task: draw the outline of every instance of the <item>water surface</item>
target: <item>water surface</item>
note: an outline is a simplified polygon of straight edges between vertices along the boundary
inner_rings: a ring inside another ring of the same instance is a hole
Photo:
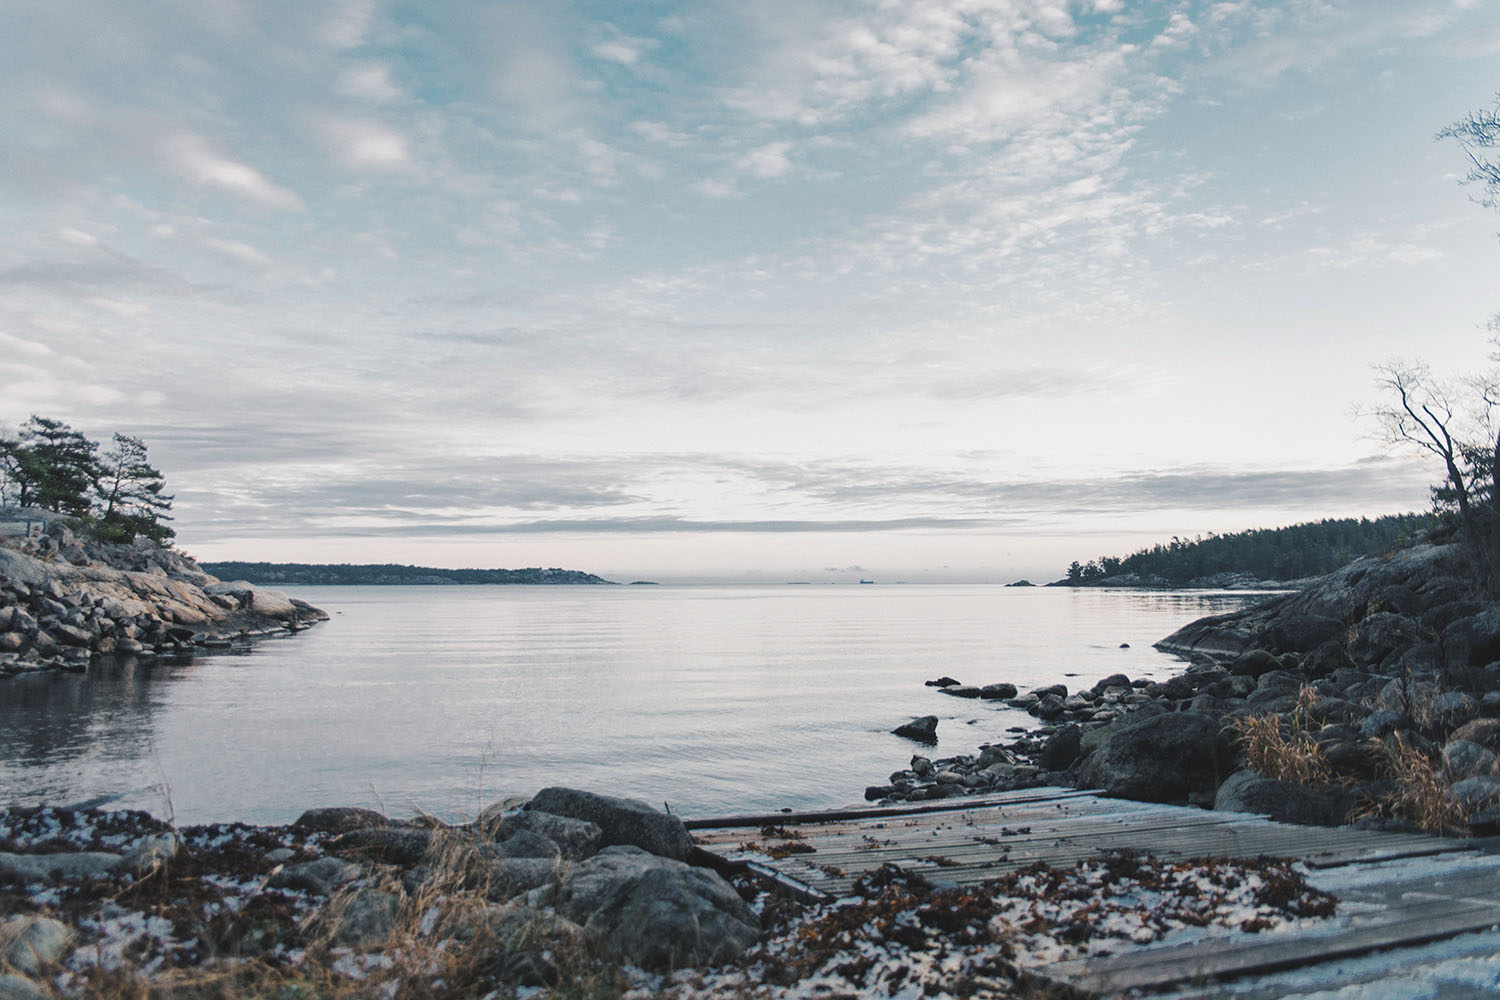
[[[291,592],[331,612],[332,620],[300,635],[262,642],[251,653],[95,666],[88,674],[17,678],[0,685],[0,802],[66,804],[98,799],[191,823],[218,820],[286,822],[313,805],[358,804],[406,816],[417,809],[460,820],[500,797],[561,783],[640,798],[691,815],[844,805],[903,765],[918,747],[888,732],[914,715],[940,716],[938,755],[969,752],[1035,720],[1003,705],[950,698],[922,683],[945,673],[969,684],[1010,681],[1024,689],[1060,681],[1077,690],[1112,672],[1163,679],[1182,665],[1150,644],[1196,617],[1243,605],[1245,595],[929,585],[923,586],[652,587],[536,586],[296,588]]]

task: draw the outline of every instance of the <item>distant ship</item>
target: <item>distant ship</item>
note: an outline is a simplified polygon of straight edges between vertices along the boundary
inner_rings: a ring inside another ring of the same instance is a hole
[[[863,585],[867,585],[874,584],[875,581],[866,579],[862,579],[858,582]]]

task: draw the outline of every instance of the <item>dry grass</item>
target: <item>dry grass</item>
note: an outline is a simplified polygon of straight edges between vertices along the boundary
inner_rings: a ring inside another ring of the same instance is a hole
[[[1250,716],[1232,721],[1230,729],[1248,765],[1257,772],[1283,781],[1310,786],[1328,785],[1338,780],[1313,735],[1312,709],[1318,697],[1313,687],[1304,686],[1298,694],[1296,707],[1284,718],[1275,714]]]
[[[1437,833],[1465,832],[1467,816],[1451,794],[1452,783],[1429,756],[1397,735],[1388,745],[1388,767],[1397,791],[1370,811],[1371,815],[1382,815],[1408,820],[1426,831]]]

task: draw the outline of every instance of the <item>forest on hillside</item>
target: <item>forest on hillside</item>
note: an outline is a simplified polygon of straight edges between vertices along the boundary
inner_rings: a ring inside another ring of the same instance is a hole
[[[607,584],[611,582],[591,573],[556,568],[494,569],[450,569],[391,564],[318,564],[223,561],[199,563],[203,570],[223,580],[244,580],[257,584],[336,586],[361,585],[394,585]]]
[[[1374,518],[1328,519],[1272,529],[1258,529],[1186,539],[1176,537],[1125,557],[1105,556],[1083,564],[1073,561],[1060,585],[1093,586],[1112,583],[1181,586],[1193,581],[1226,574],[1244,574],[1263,581],[1289,581],[1331,572],[1361,556],[1404,546],[1437,524],[1433,514],[1400,514]]]

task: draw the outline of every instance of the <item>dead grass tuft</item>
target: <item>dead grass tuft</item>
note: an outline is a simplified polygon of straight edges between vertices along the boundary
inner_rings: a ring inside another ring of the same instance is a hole
[[[1250,716],[1232,721],[1230,729],[1248,765],[1261,774],[1287,782],[1310,786],[1324,786],[1339,780],[1319,746],[1313,732],[1312,709],[1319,695],[1311,686],[1304,686],[1298,694],[1296,707],[1284,718],[1275,714]]]
[[[1372,815],[1383,815],[1407,820],[1426,831],[1437,833],[1465,832],[1467,815],[1451,793],[1452,783],[1428,754],[1396,735],[1387,745],[1390,776],[1396,785],[1396,791],[1368,812]]]

